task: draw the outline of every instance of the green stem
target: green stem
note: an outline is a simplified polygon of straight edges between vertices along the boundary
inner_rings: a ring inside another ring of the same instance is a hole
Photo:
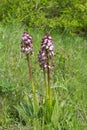
[[[46,96],[48,94],[47,91],[46,79],[46,70],[47,69],[43,68],[44,80],[44,84],[46,91]]]
[[[27,57],[28,67],[30,80],[32,81],[32,74],[30,62],[30,55],[28,54],[25,56]]]
[[[32,85],[32,92],[34,92],[34,87],[32,75],[32,71],[30,63],[30,55],[28,54],[26,55],[28,64],[29,75]]]
[[[47,63],[48,67],[47,68],[47,72],[48,84],[48,96],[50,100],[50,84],[51,86],[50,81],[50,70],[49,65],[50,67],[49,60],[49,52],[47,50],[46,54],[47,52]]]
[[[46,89],[46,73],[45,68],[43,68],[44,78],[44,85]]]
[[[49,63],[48,65],[47,71],[48,77],[48,94],[50,100],[50,72]]]

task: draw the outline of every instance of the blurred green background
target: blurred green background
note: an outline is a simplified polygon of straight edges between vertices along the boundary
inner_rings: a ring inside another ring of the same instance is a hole
[[[0,22],[2,22],[2,20],[5,24],[10,23],[17,22],[22,22],[23,24],[24,25],[35,28],[39,28],[44,30],[45,29],[54,29],[60,31],[58,32],[63,32],[63,31],[72,33],[74,32],[81,35],[86,35],[87,29],[87,0],[50,0],[51,1],[47,0],[0,0]]]
[[[0,0],[0,130],[87,130],[87,0]],[[47,31],[52,37],[54,42],[55,52],[54,60],[55,62],[55,66],[52,72],[51,79],[51,87],[53,91],[55,99],[55,105],[53,106],[53,110],[52,114],[50,118],[50,122],[46,122],[41,112],[46,108],[49,113],[49,105],[45,108],[47,106],[42,103],[42,106],[38,105],[37,101],[39,102],[40,98],[40,94],[44,96],[45,89],[44,85],[43,74],[38,63],[38,53],[40,48],[41,40]],[[27,65],[26,56],[21,53],[21,36],[24,31],[26,31],[33,36],[33,43],[34,55],[31,56],[32,72],[37,96],[36,100],[36,110],[35,112],[33,106],[34,100],[30,99],[31,93],[31,86],[28,73],[28,69]]]

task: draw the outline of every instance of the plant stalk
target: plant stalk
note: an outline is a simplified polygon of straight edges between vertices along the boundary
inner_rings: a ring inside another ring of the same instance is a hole
[[[50,100],[50,84],[51,86],[50,81],[50,71],[49,64],[47,69],[48,79],[48,94]]]
[[[50,100],[50,84],[51,86],[50,81],[50,70],[49,65],[50,67],[49,63],[49,59],[48,52],[47,53],[47,60],[48,58],[47,65],[47,72],[48,84],[48,96]]]
[[[32,84],[32,92],[34,92],[34,87],[32,75],[32,71],[30,63],[30,55],[28,54],[25,56],[27,57],[28,67],[30,80]]]
[[[43,68],[44,78],[44,85],[46,89],[46,72],[45,68]]]

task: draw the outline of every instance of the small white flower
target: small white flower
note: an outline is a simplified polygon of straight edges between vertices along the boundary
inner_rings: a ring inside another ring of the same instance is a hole
[[[44,64],[44,68],[48,67],[47,66],[47,64]]]
[[[22,40],[27,40],[27,38],[28,37],[24,36],[23,35]]]
[[[46,48],[47,49],[50,47],[47,45]]]
[[[52,43],[49,39],[47,45],[50,46],[51,46]]]
[[[52,37],[50,36],[47,37],[49,38],[47,39],[52,40]]]
[[[29,43],[31,43],[31,40],[29,39],[26,41]]]
[[[48,41],[48,39],[45,39],[44,42],[45,45]]]
[[[44,53],[43,51],[42,56],[45,56],[45,52]]]
[[[28,52],[29,50],[29,48],[25,48],[25,51]]]
[[[49,48],[50,52],[51,51],[55,48],[54,47],[52,44]]]
[[[29,39],[32,39],[32,36],[29,36]]]

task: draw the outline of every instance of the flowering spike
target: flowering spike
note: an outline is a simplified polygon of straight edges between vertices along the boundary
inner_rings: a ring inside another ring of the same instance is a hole
[[[21,47],[21,51],[26,54],[29,54],[30,53],[31,55],[33,47],[32,42],[32,36],[30,35],[26,32],[25,31],[22,35]]]
[[[53,41],[52,37],[48,34],[46,34],[42,40],[41,47],[40,52],[39,50],[38,60],[40,64],[41,67],[44,68],[48,68],[46,67],[52,68],[52,63],[51,65],[50,61],[54,55],[54,48]]]
[[[30,54],[32,54],[33,45],[32,44],[32,36],[30,35],[26,32],[25,31],[22,35],[21,46],[21,51],[26,54],[27,61],[28,65],[29,74],[29,78],[32,84],[32,92],[34,92],[34,87],[32,73],[32,69],[30,61]]]

